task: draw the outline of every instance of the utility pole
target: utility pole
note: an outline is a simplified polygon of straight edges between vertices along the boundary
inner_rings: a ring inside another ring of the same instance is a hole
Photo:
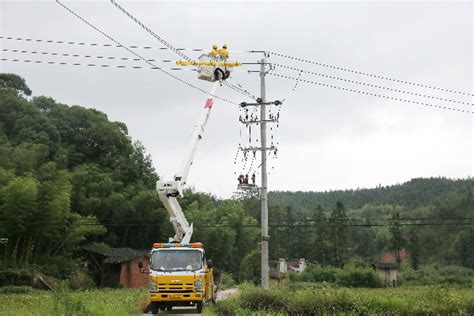
[[[261,206],[261,285],[263,289],[269,289],[269,250],[268,245],[269,241],[268,226],[268,211],[267,188],[267,159],[266,136],[266,106],[265,102],[266,96],[265,77],[266,73],[265,66],[265,58],[261,58],[261,63],[260,75],[261,83],[261,106],[260,108],[261,112],[260,116],[261,150],[261,190],[260,194]]]
[[[260,62],[260,69],[259,73],[261,81],[261,95],[259,99],[257,99],[257,103],[241,103],[240,107],[255,106],[260,106],[260,116],[259,120],[247,121],[241,120],[241,123],[246,124],[260,124],[260,134],[261,146],[257,147],[239,148],[244,152],[261,150],[261,186],[260,190],[261,212],[261,286],[264,290],[269,288],[269,240],[268,217],[268,203],[267,192],[268,188],[267,177],[267,150],[276,150],[275,146],[267,147],[267,137],[266,132],[267,123],[275,123],[279,121],[275,118],[271,118],[267,119],[266,110],[266,105],[280,105],[281,101],[277,100],[272,102],[266,102],[266,86],[265,84],[266,68],[267,63],[265,58],[262,58]]]

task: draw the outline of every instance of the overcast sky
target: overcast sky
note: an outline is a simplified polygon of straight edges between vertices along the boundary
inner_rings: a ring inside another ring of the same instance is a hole
[[[177,47],[206,48],[214,44],[228,44],[232,54],[230,59],[255,63],[262,55],[231,51],[268,50],[327,64],[473,94],[473,6],[471,2],[333,2],[289,2],[118,1],[156,33]],[[292,93],[295,82],[272,76],[267,76],[267,99],[286,99],[280,114],[280,127],[271,131],[279,141],[278,158],[270,161],[269,190],[312,190],[319,191],[396,184],[418,177],[443,176],[454,178],[473,176],[474,141],[474,115],[354,93],[300,82]],[[1,39],[1,54],[0,71],[16,73],[24,77],[35,95],[50,96],[62,103],[95,108],[106,113],[110,120],[125,122],[133,139],[142,141],[151,155],[158,173],[168,179],[177,171],[196,119],[204,103],[205,95],[155,70],[106,68],[14,62],[10,59],[136,66],[148,66],[140,61],[121,61],[79,57],[69,57],[9,52],[13,49],[53,53],[116,57],[135,57],[122,48],[54,44]],[[242,166],[240,157],[233,163],[241,132],[238,106],[216,100],[205,136],[195,158],[188,182],[198,190],[212,193],[220,197],[230,197],[237,184],[235,172],[239,174]],[[0,1],[1,36],[109,44],[107,39],[73,16],[53,1]],[[163,47],[160,43],[107,1],[65,1],[66,5],[125,45]],[[426,95],[474,104],[470,96],[417,87],[298,62],[272,55],[267,61],[307,70]],[[473,106],[368,87],[303,73],[302,79],[416,101],[473,111]],[[228,82],[241,85],[254,94],[259,94],[259,78],[257,73],[235,72]],[[137,53],[156,60],[179,60],[171,51],[136,49]],[[172,73],[206,90],[210,90],[211,83],[200,81],[192,70]],[[238,103],[251,100],[223,86],[215,94]],[[273,72],[298,77],[297,72],[277,67]],[[160,67],[169,68],[174,65],[159,62]],[[185,52],[193,59],[199,56],[194,52]],[[257,70],[259,66],[248,66],[244,70]]]

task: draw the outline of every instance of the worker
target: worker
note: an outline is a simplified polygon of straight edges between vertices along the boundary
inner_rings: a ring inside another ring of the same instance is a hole
[[[228,59],[229,57],[229,51],[227,49],[227,44],[224,44],[221,49],[218,50],[218,52],[220,59],[224,61]]]
[[[244,184],[248,184],[249,183],[249,179],[248,174],[246,174],[244,180]]]
[[[210,54],[213,59],[218,59],[216,58],[220,55],[219,54],[218,46],[214,44],[212,47],[212,49],[210,53]]]
[[[186,268],[186,270],[196,270],[200,268],[201,266],[201,264],[200,255],[196,254],[192,254],[190,259],[190,263]]]
[[[256,177],[254,172],[251,178],[252,180],[252,184],[255,185],[256,183]]]

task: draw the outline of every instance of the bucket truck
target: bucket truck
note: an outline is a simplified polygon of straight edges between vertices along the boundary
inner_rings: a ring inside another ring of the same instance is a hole
[[[202,311],[204,302],[214,300],[215,296],[212,261],[207,259],[202,243],[198,242],[190,243],[193,231],[193,224],[188,222],[180,206],[178,199],[183,196],[183,189],[186,184],[196,149],[203,136],[213,105],[213,97],[217,88],[229,75],[230,67],[226,67],[225,62],[217,62],[210,54],[201,56],[198,62],[178,62],[177,65],[185,65],[200,66],[198,70],[199,78],[214,83],[208,96],[192,134],[191,140],[178,171],[171,181],[158,181],[156,187],[158,195],[169,215],[175,234],[167,243],[154,243],[151,253],[149,279],[149,295],[151,311],[155,314],[160,309],[171,310],[173,306],[196,306],[198,313]]]

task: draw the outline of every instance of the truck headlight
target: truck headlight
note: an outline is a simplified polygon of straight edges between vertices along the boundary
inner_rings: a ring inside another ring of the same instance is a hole
[[[149,285],[149,291],[152,292],[157,292],[157,284],[155,280],[151,279]]]
[[[202,290],[202,279],[199,279],[195,281],[194,284],[194,291],[197,292],[201,292]]]

